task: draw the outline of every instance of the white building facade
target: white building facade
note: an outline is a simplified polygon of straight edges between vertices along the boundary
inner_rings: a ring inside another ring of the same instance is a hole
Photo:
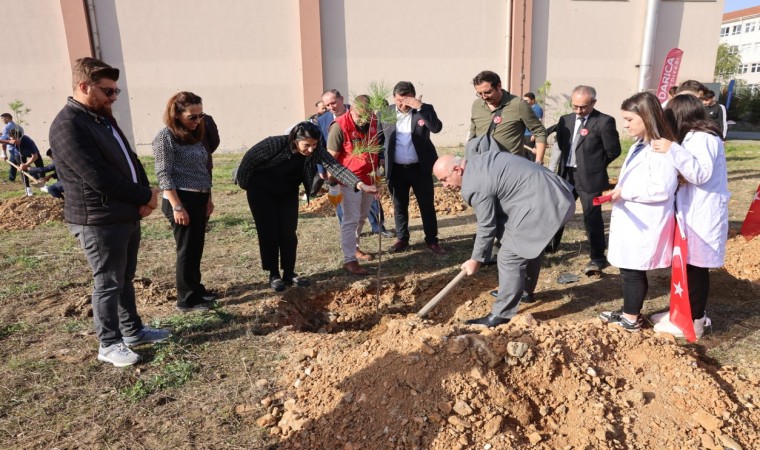
[[[738,54],[741,58],[742,63],[738,72],[734,77],[739,80],[744,80],[752,90],[760,89],[760,6],[758,6],[724,14],[720,34],[720,42],[729,45],[732,53]]]

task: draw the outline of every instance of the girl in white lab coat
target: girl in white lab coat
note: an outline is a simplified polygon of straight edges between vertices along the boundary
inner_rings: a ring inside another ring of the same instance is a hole
[[[621,106],[625,129],[637,140],[629,151],[620,173],[617,186],[611,193],[613,202],[610,225],[608,259],[611,264],[619,268],[623,282],[623,310],[601,313],[600,317],[606,322],[618,324],[628,331],[639,331],[643,320],[640,312],[648,290],[648,283],[646,271],[671,266],[674,224],[674,198],[677,185],[677,171],[666,156],[652,151],[651,141],[661,138],[674,139],[674,133],[664,118],[660,103],[652,93],[642,92],[634,95],[623,102]]]
[[[724,148],[720,129],[708,118],[706,109],[696,97],[691,95],[680,95],[672,99],[665,111],[666,118],[676,126],[677,144],[663,138],[652,143],[653,151],[664,154],[687,182],[679,187],[676,196],[676,208],[681,215],[688,245],[687,274],[691,312],[696,336],[701,337],[709,321],[705,313],[709,289],[709,268],[723,267],[728,228],[728,202],[730,195],[727,184],[727,172]],[[651,316],[656,331],[669,333],[681,337],[684,333],[669,321],[669,313],[665,312]]]

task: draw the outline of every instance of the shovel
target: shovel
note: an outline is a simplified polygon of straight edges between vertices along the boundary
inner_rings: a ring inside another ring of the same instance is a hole
[[[17,169],[17,171],[21,173],[29,179],[31,187],[32,186],[38,188],[44,187],[46,183],[42,180],[37,180],[39,179],[35,178],[29,174],[25,171],[22,171],[19,166],[15,165],[14,163],[9,160],[6,160],[7,163],[13,167]]]
[[[462,269],[457,276],[453,279],[432,299],[417,313],[418,317],[423,318],[455,287],[466,275],[466,271]]]

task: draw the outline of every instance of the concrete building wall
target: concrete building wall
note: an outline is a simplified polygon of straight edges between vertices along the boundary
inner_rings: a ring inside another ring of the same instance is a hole
[[[626,2],[614,1],[554,1],[546,0],[534,0],[533,41],[531,87],[534,91],[546,81],[551,83],[550,97],[545,125],[555,124],[559,115],[571,112],[567,101],[572,88],[580,83],[595,86],[598,94],[597,109],[618,118],[621,101],[637,91],[647,7],[647,0]],[[718,42],[714,37],[720,26],[723,1],[711,2],[660,1],[648,88],[656,89],[665,57],[670,49],[677,47],[684,51],[678,80],[695,79],[705,82],[712,82]]]
[[[281,134],[287,127],[304,117],[300,51],[298,3],[294,1],[266,1],[228,0],[223,2],[188,0],[132,0],[128,1],[100,0],[96,2],[96,14],[100,35],[102,59],[125,70],[119,83],[124,92],[114,107],[125,129],[133,129],[135,149],[142,154],[151,152],[150,145],[158,130],[163,127],[162,116],[167,100],[175,93],[185,89],[203,97],[205,112],[212,115],[219,126],[222,139],[221,147],[230,150],[247,148],[269,135]]]
[[[337,88],[347,99],[366,91],[370,81],[382,81],[391,89],[400,80],[411,81],[424,102],[433,104],[444,125],[443,130],[432,138],[436,145],[456,145],[464,142],[468,131],[471,105],[475,97],[471,79],[482,70],[488,69],[499,73],[504,81],[506,75],[509,9],[512,3],[507,0],[440,1],[432,0],[386,0],[382,2],[362,1],[322,0],[320,6],[322,21],[323,67],[325,88]]]
[[[65,102],[66,97],[71,95],[71,72],[68,56],[67,44],[59,0],[39,0],[32,2],[25,0],[2,0],[2,16],[4,20],[2,38],[3,62],[0,66],[0,112],[12,112],[7,104],[20,99],[31,111],[26,115],[24,128],[27,134],[33,139],[43,152],[48,148],[48,135],[49,125]]]
[[[206,112],[214,116],[221,130],[223,150],[243,150],[267,136],[277,134],[309,114],[322,89],[337,88],[348,98],[366,91],[371,81],[384,82],[389,88],[402,79],[413,82],[425,102],[434,104],[444,125],[443,131],[432,138],[438,146],[460,145],[466,138],[474,92],[470,79],[485,68],[501,74],[504,87],[519,95],[529,90],[536,91],[546,80],[552,83],[547,126],[562,112],[570,89],[579,82],[593,85],[599,90],[599,110],[615,115],[621,101],[636,90],[647,0],[625,1],[528,0],[386,0],[380,3],[367,0],[161,0],[93,0],[101,59],[122,69],[121,96],[113,110],[139,154],[151,154],[150,142],[162,125],[162,114],[169,96],[183,89],[202,95]],[[21,98],[32,111],[27,118],[29,134],[42,146],[47,146],[48,125],[71,91],[69,61],[91,51],[87,45],[87,9],[85,0],[4,0],[3,16],[25,18],[5,25],[4,46],[14,57],[12,63],[2,65],[0,105]],[[661,1],[649,86],[655,87],[666,51],[675,46],[685,50],[680,77],[711,81],[723,2]]]

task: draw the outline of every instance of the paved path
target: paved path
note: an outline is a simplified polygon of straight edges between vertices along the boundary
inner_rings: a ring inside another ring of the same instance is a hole
[[[729,130],[727,134],[727,140],[760,140],[760,132],[733,131]]]

